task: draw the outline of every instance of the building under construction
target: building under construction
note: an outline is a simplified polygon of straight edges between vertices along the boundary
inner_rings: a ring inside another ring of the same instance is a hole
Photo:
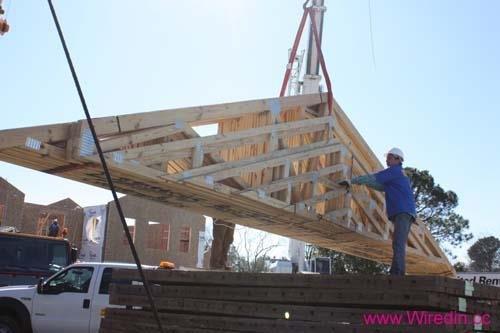
[[[365,186],[339,187],[339,181],[379,171],[384,167],[334,98],[321,51],[321,22],[324,1],[314,1],[312,7],[306,7],[292,51],[279,97],[104,117],[85,120],[0,131],[0,160],[49,174],[104,188],[109,188],[96,145],[100,146],[116,191],[213,217],[228,224],[239,224],[385,264],[391,263],[394,227],[386,215],[386,203],[382,194]],[[411,226],[407,244],[407,277],[359,276],[340,277],[285,274],[268,275],[209,272],[151,271],[147,273],[161,318],[170,332],[266,332],[271,329],[281,332],[420,332],[423,328],[406,325],[389,328],[383,325],[366,328],[363,314],[399,314],[403,311],[429,311],[438,315],[453,311],[470,315],[485,314],[498,318],[500,297],[497,290],[457,280],[455,270],[423,222],[418,219]],[[156,329],[143,286],[135,283],[111,286],[111,304],[129,306],[125,309],[109,309],[101,327],[102,332],[136,332]],[[285,96],[295,61],[298,42],[307,17],[312,18],[306,78],[297,95]],[[424,330],[430,332],[500,331],[497,320],[479,328],[475,323],[457,326],[429,325]],[[205,125],[215,125],[218,134],[201,137],[193,128]],[[115,272],[114,279],[138,279],[137,271]],[[319,92],[319,69],[321,63],[328,93]]]
[[[335,181],[383,169],[381,164],[339,105],[334,102],[333,113],[328,112],[327,94],[304,95],[150,112],[93,119],[94,125],[111,171],[116,188],[122,192],[205,214],[229,222],[247,226],[388,264],[392,257],[391,238],[393,227],[385,215],[385,200],[378,192],[356,185],[349,192],[337,185]],[[0,131],[0,160],[100,187],[107,187],[87,121]],[[454,275],[454,269],[423,223],[418,221],[412,227],[408,241],[407,267],[410,274]],[[218,124],[219,134],[200,138],[192,127],[207,124]]]

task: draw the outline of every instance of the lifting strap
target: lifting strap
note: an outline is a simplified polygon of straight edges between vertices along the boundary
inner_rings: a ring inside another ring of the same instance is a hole
[[[332,87],[329,75],[327,70],[326,65],[323,54],[321,49],[320,40],[319,36],[318,29],[315,22],[315,15],[313,7],[307,7],[309,0],[307,0],[303,5],[304,12],[300,22],[298,30],[296,34],[292,49],[286,69],[279,96],[282,97],[285,95],[285,91],[290,77],[291,71],[298,47],[300,41],[307,17],[308,15],[311,20],[311,24],[319,58],[321,66],[325,79],[328,91],[327,93],[328,99],[328,105],[329,115],[332,115],[333,109],[333,98]]]

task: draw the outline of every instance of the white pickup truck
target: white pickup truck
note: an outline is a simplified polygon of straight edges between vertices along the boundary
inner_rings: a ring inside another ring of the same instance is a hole
[[[109,307],[109,296],[108,291],[113,268],[137,269],[135,265],[119,263],[77,263],[67,267],[60,272],[52,276],[46,280],[35,285],[0,287],[0,333],[15,333],[26,332],[45,333],[64,332],[81,333],[98,332],[104,308]],[[120,283],[131,283],[131,281],[114,281]],[[148,270],[154,266],[148,266]]]

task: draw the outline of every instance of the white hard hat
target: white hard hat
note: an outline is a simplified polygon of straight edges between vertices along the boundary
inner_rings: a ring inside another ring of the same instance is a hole
[[[398,148],[394,147],[395,148],[390,149],[386,155],[387,156],[389,154],[395,155],[399,157],[400,157],[401,161],[404,161],[404,154],[402,150]]]

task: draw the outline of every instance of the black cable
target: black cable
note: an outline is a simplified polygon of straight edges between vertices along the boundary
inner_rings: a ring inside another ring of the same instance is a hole
[[[131,235],[125,221],[125,219],[113,182],[108,168],[91,118],[86,103],[82,90],[67,47],[65,41],[60,25],[51,0],[47,0],[49,5],[64,51],[68,64],[70,68],[75,85],[91,131],[105,175],[120,217],[121,222],[131,250],[145,289],[156,320],[161,333],[164,333],[162,326],[151,292],[149,284],[144,274],[137,252],[133,243]]]

